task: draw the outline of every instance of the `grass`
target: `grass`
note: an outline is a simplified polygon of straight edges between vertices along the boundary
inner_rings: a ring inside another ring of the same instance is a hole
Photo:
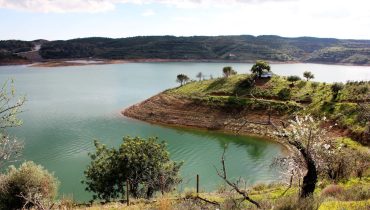
[[[296,113],[299,114],[309,114],[318,117],[325,117],[337,124],[337,127],[341,129],[348,129],[350,134],[355,138],[363,138],[358,140],[366,143],[368,137],[363,137],[363,134],[369,125],[367,121],[361,118],[359,102],[370,101],[370,82],[347,82],[339,92],[335,99],[331,88],[332,84],[301,80],[293,83],[288,81],[285,77],[275,75],[270,79],[260,80],[256,79],[256,85],[252,86],[249,83],[252,75],[244,74],[240,74],[224,78],[218,78],[210,80],[198,81],[194,81],[180,87],[172,89],[166,91],[166,93],[182,97],[187,97],[212,106],[247,108],[253,110],[265,110],[270,107],[281,115]],[[288,99],[279,97],[279,92],[283,89],[288,89],[289,95]]]
[[[321,210],[341,209],[356,210],[367,209],[370,205],[370,177],[368,176],[362,179],[356,178],[344,181],[334,185],[327,181],[321,183],[326,183],[318,186],[313,196],[303,200],[298,200],[298,187],[294,186],[287,191],[284,195],[282,195],[288,186],[281,184],[258,184],[249,189],[249,196],[253,199],[260,203],[263,209],[311,209],[316,206]],[[179,193],[162,195],[152,200],[134,200],[130,207],[123,203],[96,204],[90,207],[84,206],[72,208],[80,210],[89,210],[108,209],[115,210],[122,209],[126,210],[147,209],[167,210],[174,209],[182,210],[189,209],[214,209],[219,207],[194,199],[197,194],[193,191],[188,191],[179,195]],[[206,193],[200,193],[199,196],[208,200],[220,203],[220,209],[256,209],[254,205],[246,201],[240,203],[239,208],[235,208],[235,201],[241,198],[237,193],[231,191],[227,187],[220,192]],[[328,189],[330,189],[330,193],[327,193]]]

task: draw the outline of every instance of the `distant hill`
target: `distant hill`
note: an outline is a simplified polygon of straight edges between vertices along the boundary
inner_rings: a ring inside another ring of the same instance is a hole
[[[282,62],[288,62],[292,61],[299,62],[351,64],[355,64],[366,65],[370,64],[370,40],[347,40],[328,38],[318,38],[310,37],[288,38],[277,36],[259,36],[242,35],[238,36],[200,36],[186,37],[164,36],[145,36],[126,38],[113,39],[96,37],[75,39],[63,41],[52,41],[48,42],[44,41],[40,50],[41,56],[45,59],[68,59],[79,58],[114,59],[168,59],[213,60],[246,61],[253,61],[259,59]],[[36,42],[8,41],[0,41],[0,52],[19,52],[20,49],[25,49]]]

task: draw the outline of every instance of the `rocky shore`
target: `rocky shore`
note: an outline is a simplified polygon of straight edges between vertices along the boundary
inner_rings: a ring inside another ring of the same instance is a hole
[[[261,125],[269,120],[266,112],[251,110],[236,110],[231,108],[217,107],[199,103],[185,97],[181,97],[165,93],[160,93],[140,103],[134,105],[122,111],[122,115],[132,118],[144,121],[151,123],[175,126],[197,128],[211,130],[216,130],[235,133],[243,135],[253,135],[271,139],[278,140],[273,134],[274,130],[271,126],[265,125]],[[276,115],[271,117],[271,121],[278,125],[283,118],[285,117]],[[245,123],[246,121],[263,123],[261,124],[251,123]]]

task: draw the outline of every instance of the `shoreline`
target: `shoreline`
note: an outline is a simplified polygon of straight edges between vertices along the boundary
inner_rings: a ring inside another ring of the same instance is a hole
[[[283,149],[284,154],[292,153],[293,151],[290,145],[289,145],[283,140],[273,135],[273,130],[270,126],[254,124],[249,123],[240,128],[240,124],[231,121],[233,116],[229,113],[221,116],[219,112],[225,110],[216,110],[211,107],[206,108],[204,105],[195,105],[200,107],[201,110],[196,110],[190,101],[180,99],[179,103],[166,104],[167,102],[157,98],[166,97],[169,101],[173,100],[176,101],[175,97],[162,92],[134,105],[125,108],[121,110],[121,115],[127,118],[165,127],[175,128],[222,133],[230,135],[234,135],[248,137],[254,137],[262,140],[281,145]],[[259,121],[265,120],[266,115],[258,112],[247,113],[249,118],[259,119]],[[278,121],[284,117],[272,116],[273,121]],[[223,125],[213,127],[212,122],[213,124],[216,120]],[[159,108],[163,101],[165,108],[161,109]],[[173,113],[180,112],[183,111],[177,115]],[[189,118],[193,119],[195,120],[189,120]]]
[[[145,121],[134,118],[127,116],[123,113],[125,110],[124,108],[120,113],[121,116],[130,120],[137,121],[166,128],[179,129],[187,131],[195,131],[199,132],[201,131],[205,132],[209,132],[221,134],[231,135],[245,137],[250,137],[258,139],[262,141],[270,142],[271,143],[281,145],[283,154],[289,154],[293,152],[293,151],[290,145],[282,141],[277,138],[274,138],[266,136],[250,133],[236,133],[232,131],[228,130],[211,130],[206,128],[198,127],[194,127],[183,125],[168,124],[164,123],[156,122]]]
[[[114,64],[137,63],[169,63],[173,62],[180,63],[189,63],[193,62],[204,63],[242,63],[251,64],[255,63],[255,60],[225,60],[203,59],[116,59],[118,60],[112,59],[94,59],[78,58],[73,59],[61,59],[38,61],[37,62],[29,60],[20,62],[20,61],[0,63],[0,66],[26,65],[29,67],[60,67],[75,66],[98,65]],[[309,62],[293,61],[267,61],[271,64],[313,64],[332,65],[351,66],[355,66],[370,67],[370,64],[363,64],[363,65],[347,63],[319,63],[317,62],[313,63]]]

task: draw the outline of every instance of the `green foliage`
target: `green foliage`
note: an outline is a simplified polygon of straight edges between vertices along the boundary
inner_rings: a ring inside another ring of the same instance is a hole
[[[292,82],[292,83],[298,81],[302,79],[298,76],[294,75],[291,76],[288,76],[287,79],[287,81]]]
[[[319,86],[319,83],[317,82],[312,82],[311,85],[312,88],[315,89]]]
[[[236,75],[238,73],[234,70],[233,70],[231,66],[227,66],[223,68],[223,74],[225,78],[226,76],[226,78],[232,75]]]
[[[179,83],[180,83],[181,86],[185,83],[189,81],[189,77],[187,75],[183,74],[179,74],[178,76],[177,74],[177,80],[175,80]]]
[[[53,201],[57,194],[57,190],[59,182],[56,178],[41,166],[36,164],[32,162],[24,162],[18,169],[13,166],[10,166],[6,173],[0,175],[0,209],[21,209],[25,205],[27,209],[33,207],[37,203],[41,204],[46,203]]]
[[[291,90],[287,88],[285,88],[281,89],[278,93],[278,96],[280,100],[290,100],[291,96]]]
[[[313,73],[309,71],[305,71],[303,74],[303,78],[304,76],[307,80],[308,82],[310,79],[314,79],[314,77]]]
[[[268,71],[267,72],[271,70],[270,65],[265,61],[259,60],[256,62],[257,63],[253,65],[251,69],[251,72],[255,74],[259,77],[263,74],[264,71]]]
[[[253,77],[251,76],[249,76],[249,77],[243,80],[238,83],[238,88],[243,89],[249,89],[255,87],[255,81]]]
[[[333,93],[333,99],[334,101],[337,97],[340,90],[341,91],[344,87],[343,83],[334,83],[331,87],[331,89]]]
[[[102,199],[107,201],[118,198],[124,195],[125,191],[126,180],[129,180],[129,194],[137,198],[142,197],[151,198],[155,192],[159,191],[164,192],[171,191],[181,180],[179,177],[179,171],[182,163],[174,162],[169,159],[169,153],[164,142],[158,142],[157,138],[152,138],[144,139],[137,137],[133,138],[129,137],[124,137],[123,142],[118,149],[110,148],[95,141],[96,153],[90,155],[92,161],[85,172],[86,180],[85,182],[87,186],[86,191],[95,192],[94,199]]]

